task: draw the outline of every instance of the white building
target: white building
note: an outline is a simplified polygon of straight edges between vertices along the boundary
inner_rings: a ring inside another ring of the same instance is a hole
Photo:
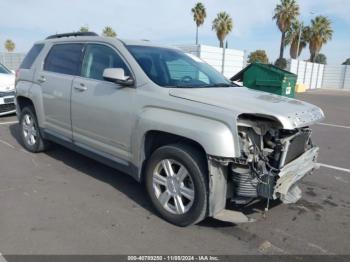
[[[177,45],[177,47],[181,49],[185,52],[195,55],[203,60],[212,66],[218,71],[224,74],[228,78],[230,78],[243,69],[244,65],[244,55],[245,57],[244,51],[240,50],[230,49],[229,48],[225,49],[217,47],[205,45]]]

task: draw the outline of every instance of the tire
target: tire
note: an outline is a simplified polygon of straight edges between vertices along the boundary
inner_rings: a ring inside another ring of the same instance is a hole
[[[48,141],[44,140],[41,134],[34,108],[33,106],[27,106],[21,110],[19,126],[20,126],[20,135],[23,146],[29,151],[33,153],[41,152],[46,150],[49,144]]]
[[[208,191],[207,187],[208,183],[207,166],[206,159],[200,151],[188,145],[182,144],[174,144],[161,147],[152,154],[147,164],[145,182],[146,188],[151,201],[156,210],[164,219],[173,224],[180,226],[186,226],[201,222],[206,216],[207,212]]]

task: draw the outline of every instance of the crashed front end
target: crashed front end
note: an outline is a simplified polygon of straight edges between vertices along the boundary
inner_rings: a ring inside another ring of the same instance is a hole
[[[224,209],[224,201],[229,200],[239,205],[245,205],[256,199],[267,199],[267,210],[270,200],[280,199],[284,203],[288,204],[297,202],[301,197],[301,191],[297,184],[303,177],[318,168],[317,159],[319,148],[312,143],[311,136],[311,130],[308,126],[291,129],[285,129],[277,120],[247,115],[241,115],[237,121],[237,128],[239,140],[240,157],[229,159],[209,158],[210,188],[209,204],[213,216],[219,219],[234,222],[248,222],[249,220],[242,213]],[[219,191],[226,192],[226,198],[220,197]]]
[[[311,129],[308,127],[298,128],[291,130],[285,130],[275,121],[262,118],[255,118],[243,117],[238,120],[238,132],[240,144],[241,157],[233,159],[230,168],[228,179],[229,183],[231,182],[232,201],[242,204],[247,203],[255,198],[278,199],[285,203],[294,203],[301,198],[301,191],[297,185],[298,181],[318,167],[316,161],[319,149],[311,143]]]

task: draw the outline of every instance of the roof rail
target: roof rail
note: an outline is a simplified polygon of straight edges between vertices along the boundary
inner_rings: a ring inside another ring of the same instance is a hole
[[[51,35],[46,38],[47,39],[52,39],[65,37],[69,37],[86,36],[97,36],[99,35],[94,32],[74,32],[70,33],[66,33]]]

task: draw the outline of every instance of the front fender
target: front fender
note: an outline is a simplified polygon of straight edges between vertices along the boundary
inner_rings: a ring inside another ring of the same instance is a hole
[[[230,127],[223,122],[202,116],[160,108],[146,108],[139,116],[135,130],[136,141],[135,145],[139,150],[141,149],[145,134],[149,131],[161,131],[180,136],[193,140],[200,144],[208,155],[231,158],[236,156],[238,146]]]

